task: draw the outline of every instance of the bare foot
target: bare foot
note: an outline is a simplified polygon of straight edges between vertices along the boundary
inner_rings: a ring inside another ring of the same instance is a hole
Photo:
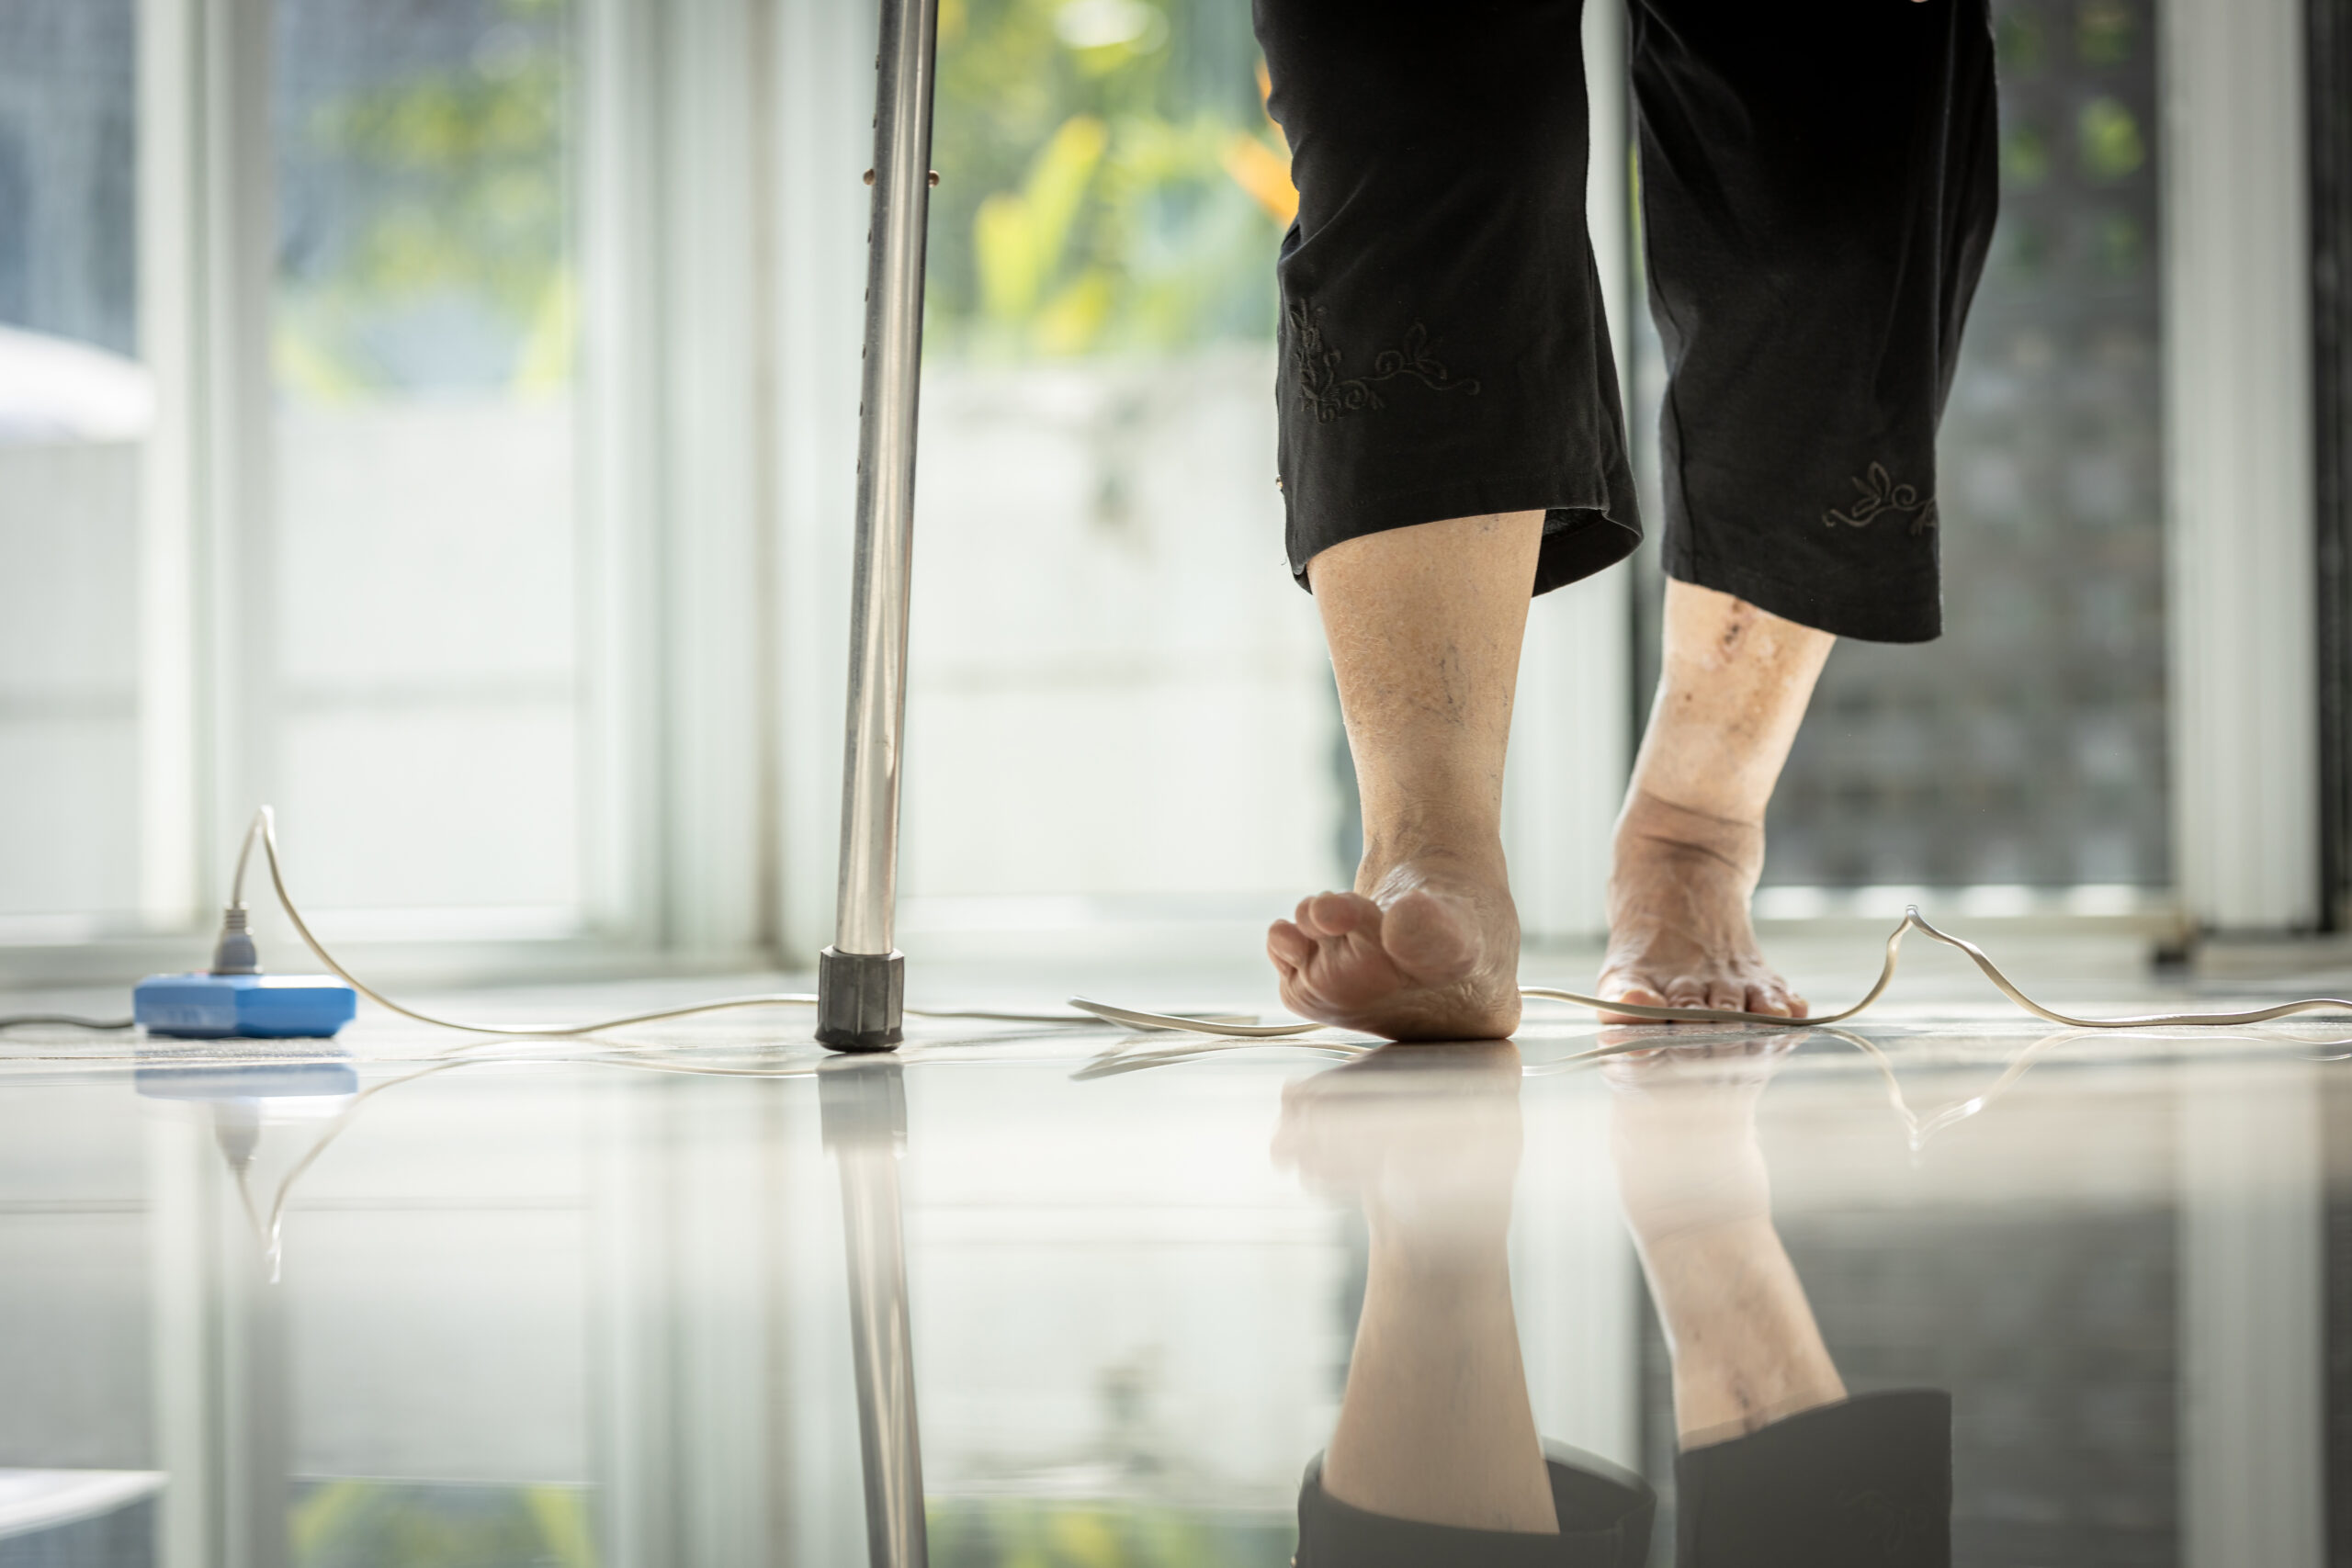
[[[1806,1017],[1807,1006],[1763,960],[1749,921],[1748,902],[1762,866],[1763,833],[1758,826],[1704,816],[1638,792],[1630,798],[1618,825],[1608,895],[1610,939],[1596,993],[1603,998],[1643,1005],[1703,1007],[1792,1017]],[[1625,1015],[1602,1013],[1604,1021],[1641,1022]]]
[[[1301,901],[1293,920],[1276,920],[1269,931],[1268,953],[1280,976],[1284,1006],[1303,1017],[1405,1042],[1500,1039],[1517,1028],[1521,1010],[1516,984],[1520,930],[1498,852],[1483,863],[1439,853],[1408,859],[1363,884],[1369,893],[1322,893]]]

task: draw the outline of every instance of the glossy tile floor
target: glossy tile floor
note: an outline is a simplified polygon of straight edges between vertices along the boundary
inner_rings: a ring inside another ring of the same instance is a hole
[[[1512,1043],[1371,1051],[1339,1035],[1243,1048],[1112,1030],[922,1025],[896,1059],[821,1060],[800,1021],[736,1017],[608,1045],[465,1042],[370,1014],[334,1048],[173,1044],[17,1031],[0,1055],[0,1566],[940,1564],[1656,1563],[2323,1568],[2352,1554],[2352,1024],[2089,1035],[2026,1021],[1961,970],[1908,956],[1894,998],[1864,1027],[1788,1035],[1610,1030],[1544,1012]],[[2039,983],[2086,1009],[2145,1007],[2158,995],[2136,968],[2038,943]],[[513,1018],[560,1016],[728,988],[670,984],[442,999]],[[1238,972],[1089,978],[1143,1006],[1264,994]],[[1805,976],[1816,998],[1853,994],[1870,942]],[[1057,999],[1046,976],[967,975],[977,992]]]

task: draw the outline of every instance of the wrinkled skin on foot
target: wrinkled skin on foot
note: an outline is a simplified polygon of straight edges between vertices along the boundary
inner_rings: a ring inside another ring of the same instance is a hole
[[[1359,884],[1368,891],[1318,894],[1301,901],[1292,919],[1273,922],[1267,942],[1284,1005],[1302,1017],[1402,1042],[1493,1040],[1515,1031],[1521,1012],[1517,987],[1519,925],[1498,852],[1488,862],[1432,854],[1408,859]]]
[[[1806,1017],[1808,1006],[1763,959],[1749,921],[1749,901],[1763,863],[1762,828],[1710,818],[1638,793],[1629,800],[1617,829],[1613,866],[1608,892],[1610,942],[1595,993],[1604,998],[1650,1006],[1707,1007],[1790,1017]],[[1631,1016],[1602,1013],[1603,1021],[1641,1022]]]

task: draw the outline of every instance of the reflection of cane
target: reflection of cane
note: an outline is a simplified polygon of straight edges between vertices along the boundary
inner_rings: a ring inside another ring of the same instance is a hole
[[[905,1144],[906,1116],[901,1068],[892,1061],[845,1060],[826,1064],[820,1074],[823,1138],[837,1163],[841,1190],[871,1563],[876,1568],[925,1568],[928,1559],[897,1162]]]
[[[820,956],[818,1041],[841,1051],[879,1051],[900,1041],[904,966],[894,948],[894,911],[922,321],[937,0],[882,0],[861,415],[851,646],[835,942]]]

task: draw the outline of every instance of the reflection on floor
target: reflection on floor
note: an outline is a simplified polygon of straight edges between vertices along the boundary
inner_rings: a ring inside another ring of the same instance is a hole
[[[2043,1028],[1925,957],[1870,1026],[1786,1036],[1598,1030],[1567,1014],[1537,1017],[1514,1045],[1379,1051],[1339,1034],[1248,1047],[1118,1032],[925,1025],[893,1060],[823,1060],[797,1020],[734,1018],[617,1042],[469,1042],[368,1017],[337,1049],[130,1044],[26,1031],[0,1043],[0,1564],[647,1563],[1309,1564],[1436,1540],[1437,1561],[1503,1561],[1494,1530],[1561,1529],[1577,1562],[1797,1562],[2037,1564],[2310,1565],[2342,1560],[2346,1453],[2324,1441],[2352,1405],[2352,1024],[2094,1035]],[[1141,1005],[1178,1006],[1257,994],[1241,973],[1087,976]],[[511,1018],[562,1016],[707,987],[466,998]],[[2127,965],[2034,977],[2086,1011],[2158,999]],[[1840,957],[1805,977],[1820,1000],[1839,1002],[1857,965]],[[1001,1002],[1021,977],[955,976]]]

